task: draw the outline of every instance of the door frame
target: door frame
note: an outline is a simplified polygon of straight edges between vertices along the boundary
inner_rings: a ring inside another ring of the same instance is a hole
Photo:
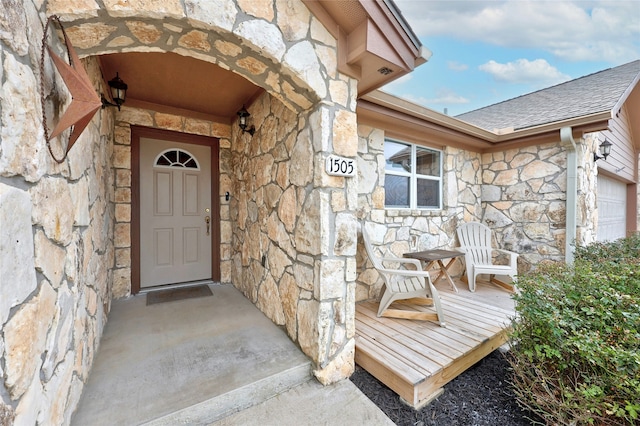
[[[136,294],[140,292],[140,168],[140,138],[148,138],[165,140],[196,145],[204,145],[210,147],[211,157],[211,225],[217,227],[217,232],[212,232],[211,245],[211,281],[220,281],[220,207],[219,184],[219,138],[183,133],[174,131],[131,125],[131,293]]]

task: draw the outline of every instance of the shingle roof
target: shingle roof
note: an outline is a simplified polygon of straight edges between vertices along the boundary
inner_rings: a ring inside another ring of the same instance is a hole
[[[612,110],[627,90],[637,79],[640,74],[640,59],[629,63],[592,74],[554,86],[456,116],[459,119],[490,131],[509,128],[516,130]]]

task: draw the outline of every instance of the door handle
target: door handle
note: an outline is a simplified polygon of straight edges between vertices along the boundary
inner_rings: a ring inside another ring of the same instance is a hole
[[[205,217],[206,229],[206,235],[209,236],[210,234],[210,217],[208,216]]]

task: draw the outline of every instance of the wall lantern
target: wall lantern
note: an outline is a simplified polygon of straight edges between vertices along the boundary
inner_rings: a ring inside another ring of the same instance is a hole
[[[606,162],[606,158],[610,155],[611,151],[612,143],[605,139],[605,141],[600,144],[599,147],[599,151],[601,155],[600,154],[599,156],[597,152],[594,152],[594,162],[595,162],[600,159],[604,159]]]
[[[117,72],[116,75],[113,79],[108,82],[110,88],[111,98],[115,104],[106,99],[104,95],[101,95],[102,108],[106,108],[108,106],[112,106],[117,107],[119,111],[122,104],[124,104],[126,96],[126,92],[128,87],[126,83],[121,79],[120,80],[119,76]]]
[[[256,130],[254,125],[247,129],[247,118],[251,115],[246,109],[244,105],[243,105],[241,110],[238,111],[237,114],[239,118],[238,122],[239,126],[243,133],[248,133],[253,136]]]

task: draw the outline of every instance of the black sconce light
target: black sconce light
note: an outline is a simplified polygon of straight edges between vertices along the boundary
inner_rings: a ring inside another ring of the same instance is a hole
[[[117,107],[120,111],[120,106],[125,103],[126,92],[128,87],[126,83],[121,79],[119,77],[118,73],[116,73],[116,77],[109,81],[108,84],[110,88],[111,98],[116,103],[113,103],[108,100],[101,94],[102,108],[106,108],[108,106],[112,106]]]
[[[247,118],[251,115],[246,109],[244,105],[243,105],[242,109],[237,112],[237,114],[239,118],[238,122],[239,126],[243,133],[248,133],[252,136],[253,136],[256,130],[254,125],[247,129]]]
[[[605,141],[600,144],[599,147],[599,151],[601,155],[600,154],[599,156],[597,152],[594,153],[594,162],[595,162],[600,159],[604,159],[606,162],[606,158],[610,155],[611,151],[612,143],[605,139]]]

